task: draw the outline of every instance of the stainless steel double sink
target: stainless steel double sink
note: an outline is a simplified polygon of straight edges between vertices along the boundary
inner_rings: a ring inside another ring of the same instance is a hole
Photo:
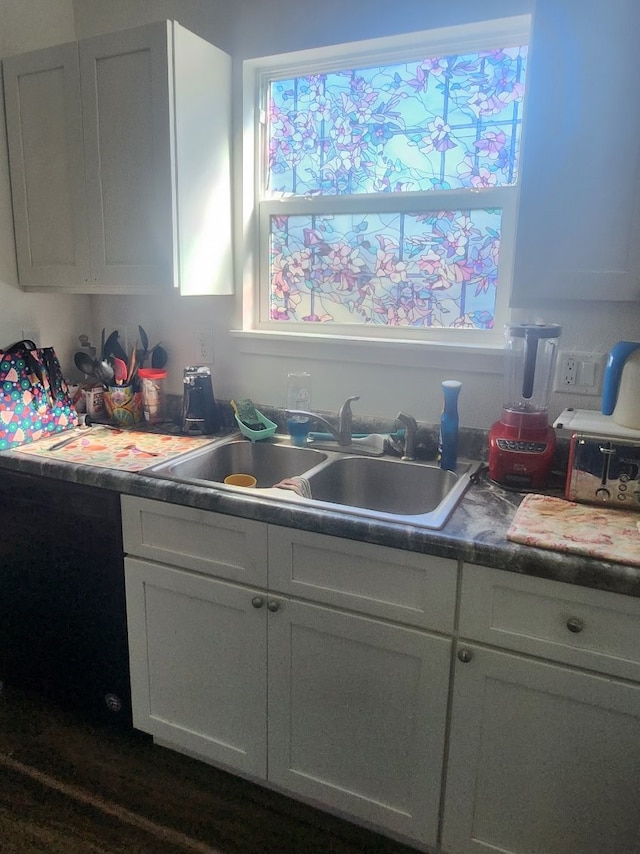
[[[409,523],[419,527],[437,529],[443,527],[482,464],[473,462],[460,462],[455,473],[443,470],[433,463],[403,461],[396,458],[342,453],[338,444],[335,451],[291,446],[286,436],[253,443],[235,434],[146,469],[141,474],[186,484],[275,497],[279,500],[301,502],[308,506],[376,520]],[[275,488],[282,480],[303,477],[309,486],[312,498],[304,498],[289,489]],[[252,474],[257,480],[256,487],[249,489],[223,484],[225,477],[236,473]]]

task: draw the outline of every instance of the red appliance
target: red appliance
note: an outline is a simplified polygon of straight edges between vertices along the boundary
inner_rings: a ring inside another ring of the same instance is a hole
[[[524,324],[508,324],[506,330],[504,403],[500,419],[492,426],[489,436],[489,477],[498,484],[522,490],[534,490],[544,488],[547,484],[556,443],[555,432],[548,422],[548,410],[557,354],[557,345],[562,329],[556,324]]]

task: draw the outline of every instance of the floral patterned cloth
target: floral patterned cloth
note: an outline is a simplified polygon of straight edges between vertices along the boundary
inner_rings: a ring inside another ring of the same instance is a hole
[[[561,499],[537,494],[528,494],[524,499],[517,511],[507,534],[509,540],[527,545],[553,550],[577,553],[640,567],[640,513],[575,503]]]
[[[87,430],[76,430],[77,440],[55,450],[51,450],[51,446],[56,444],[61,440],[59,435],[52,439],[44,439],[30,445],[15,449],[17,452],[63,460],[67,462],[135,472],[212,441],[212,436],[194,437],[160,434],[129,429],[109,428],[97,425]]]

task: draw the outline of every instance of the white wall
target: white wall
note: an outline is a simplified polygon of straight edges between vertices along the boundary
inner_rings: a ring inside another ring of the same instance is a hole
[[[84,296],[66,296],[46,294],[26,294],[18,289],[13,230],[3,105],[0,111],[0,347],[6,347],[22,336],[24,331],[39,332],[37,343],[54,346],[64,364],[69,363],[72,354],[78,343],[77,336],[92,326],[90,297]],[[0,0],[0,58],[40,48],[75,40],[73,8],[71,0]]]
[[[135,329],[141,322],[154,342],[162,338],[170,353],[170,390],[179,393],[182,367],[195,360],[193,333],[200,329],[215,329],[215,389],[219,397],[250,397],[258,403],[283,404],[287,370],[293,367],[312,371],[315,407],[334,410],[348,394],[361,394],[361,400],[353,409],[364,414],[393,417],[401,408],[428,422],[436,422],[441,408],[440,380],[453,377],[463,381],[460,409],[463,424],[488,428],[500,411],[502,396],[500,369],[488,373],[476,372],[474,357],[435,367],[428,353],[410,367],[390,364],[386,357],[376,358],[373,350],[359,350],[358,361],[348,355],[344,361],[329,360],[309,347],[249,353],[239,339],[229,336],[228,330],[240,326],[240,298],[182,298],[171,296],[156,299],[93,297],[94,336],[102,326]],[[234,58],[235,102],[239,108],[241,63],[244,58],[485,18],[517,14],[532,10],[535,0],[486,0],[481,4],[468,0],[406,0],[394,5],[385,0],[289,0],[109,0],[73,0],[77,36],[81,38],[171,16],[232,54]],[[640,304],[600,303],[556,303],[536,306],[536,318],[563,324],[562,349],[607,351],[618,339],[640,340]],[[568,405],[598,409],[599,399],[553,394],[552,417]],[[42,5],[20,0],[11,0],[10,7]],[[240,150],[239,120],[233,150]],[[530,319],[517,313],[515,320]]]

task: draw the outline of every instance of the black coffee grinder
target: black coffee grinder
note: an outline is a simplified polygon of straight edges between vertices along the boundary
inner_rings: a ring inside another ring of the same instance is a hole
[[[183,378],[184,388],[182,414],[182,432],[191,435],[209,435],[219,432],[221,425],[221,418],[213,392],[211,372],[207,366],[186,366],[183,372]]]

